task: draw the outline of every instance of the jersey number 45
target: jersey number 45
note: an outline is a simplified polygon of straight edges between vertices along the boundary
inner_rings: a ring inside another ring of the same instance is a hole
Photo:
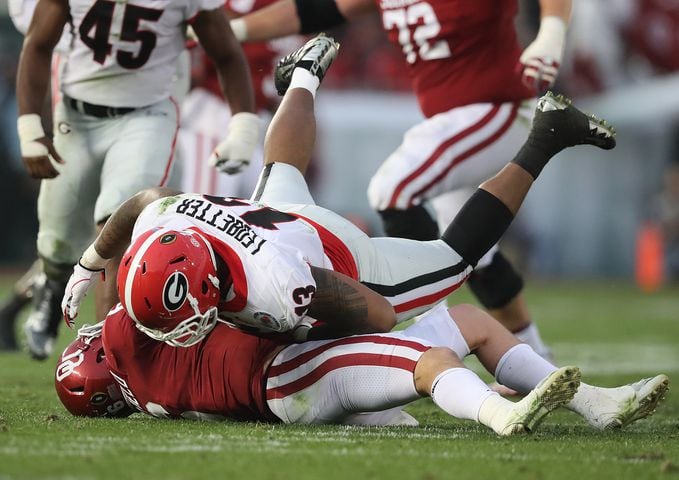
[[[143,66],[148,60],[157,42],[156,34],[152,31],[140,29],[139,23],[143,20],[151,22],[155,22],[162,16],[163,10],[148,8],[130,4],[121,4],[121,8],[125,8],[123,16],[121,32],[119,37],[120,41],[135,42],[140,42],[138,52],[134,53],[129,51],[120,50],[116,51],[116,62],[122,67],[128,69],[137,69]],[[112,51],[112,45],[109,41],[113,16],[117,3],[109,0],[97,0],[84,17],[78,29],[80,38],[94,53],[94,60],[102,65]]]

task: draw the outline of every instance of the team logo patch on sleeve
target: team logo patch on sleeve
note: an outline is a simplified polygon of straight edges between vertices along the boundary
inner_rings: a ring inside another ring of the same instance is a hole
[[[175,272],[166,280],[163,290],[163,305],[170,312],[178,310],[182,305],[186,299],[188,291],[188,281],[183,272]]]
[[[253,315],[254,319],[259,322],[265,327],[272,330],[277,331],[281,330],[281,325],[279,321],[272,315],[266,312],[255,312]]]

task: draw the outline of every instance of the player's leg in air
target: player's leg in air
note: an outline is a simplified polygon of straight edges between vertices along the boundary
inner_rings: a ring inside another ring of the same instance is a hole
[[[285,97],[269,128],[265,142],[265,167],[253,199],[263,201],[279,209],[302,215],[322,225],[341,239],[354,257],[360,281],[389,300],[395,308],[399,321],[403,321],[430,308],[461,285],[484,254],[491,249],[508,227],[534,179],[553,155],[572,145],[591,144],[604,148],[614,147],[613,131],[603,122],[587,116],[573,107],[564,98],[547,95],[540,101],[530,136],[516,158],[494,177],[481,185],[439,240],[425,242],[394,238],[369,238],[338,215],[314,205],[302,175],[310,158],[315,134],[314,95],[338,48],[329,37],[320,36],[279,62],[276,74],[279,93],[285,93]]]
[[[426,241],[437,239],[479,183],[502,168],[503,155],[516,150],[526,138],[528,124],[532,115],[532,106],[505,103],[492,110],[490,104],[470,105],[454,109],[426,120],[410,129],[405,135],[402,145],[389,156],[373,177],[368,188],[368,197],[372,206],[382,218],[383,229],[388,236]],[[537,325],[533,322],[523,294],[524,279],[503,253],[496,247],[483,257],[469,277],[467,283],[481,305],[519,338],[547,357],[551,354],[541,338]]]
[[[315,204],[304,178],[313,151],[316,133],[316,125],[314,111],[314,103],[316,92],[324,76],[338,53],[339,45],[335,40],[322,34],[313,38],[302,47],[279,61],[275,75],[275,84],[279,94],[284,96],[267,131],[264,144],[264,167],[251,199],[271,204]]]
[[[277,355],[268,371],[266,383],[268,403],[272,411],[286,423],[339,423],[384,424],[381,414],[421,397],[430,396],[439,408],[457,418],[473,420],[487,426],[501,436],[533,431],[550,411],[563,406],[581,415],[589,424],[598,429],[620,428],[652,414],[668,390],[668,377],[661,375],[621,387],[603,388],[581,383],[578,367],[556,367],[538,355],[528,345],[519,343],[513,335],[485,312],[471,305],[460,305],[449,309],[440,306],[423,316],[422,320],[402,331],[383,334],[359,335],[337,340],[306,342],[289,346]],[[465,367],[461,360],[472,352],[485,368],[501,382],[527,395],[520,402],[511,402],[490,389],[475,373]],[[316,373],[321,364],[325,374],[319,377]]]

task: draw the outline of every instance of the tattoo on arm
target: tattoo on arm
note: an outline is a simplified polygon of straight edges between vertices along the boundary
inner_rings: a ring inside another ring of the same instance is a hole
[[[314,318],[330,323],[336,320],[344,327],[353,327],[352,330],[366,320],[368,313],[368,303],[366,298],[355,288],[338,277],[328,270],[312,267],[312,271],[316,284],[316,291],[308,314]]]

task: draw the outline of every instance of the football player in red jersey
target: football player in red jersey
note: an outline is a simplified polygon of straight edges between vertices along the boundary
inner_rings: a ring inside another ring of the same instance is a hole
[[[55,386],[63,405],[74,415],[119,417],[130,415],[130,408],[161,418],[213,420],[225,419],[293,423],[334,423],[372,425],[418,425],[417,421],[399,407],[428,395],[441,410],[454,417],[477,421],[503,436],[532,432],[549,412],[563,405],[581,416],[596,429],[620,428],[652,414],[667,392],[669,380],[664,374],[615,388],[603,388],[581,383],[578,367],[555,367],[517,339],[482,310],[470,305],[459,305],[449,309],[439,306],[424,315],[420,321],[400,332],[351,336],[342,339],[293,343],[284,336],[258,337],[220,323],[197,345],[181,349],[153,340],[136,328],[134,321],[119,304],[102,323],[81,329],[78,339],[65,350],[56,367]],[[492,391],[460,360],[471,353],[501,382],[527,395],[515,404]]]
[[[501,169],[506,152],[516,152],[527,137],[534,106],[533,97],[553,84],[561,61],[566,29],[571,9],[571,0],[540,0],[541,22],[538,36],[521,52],[514,25],[517,1],[476,0],[280,0],[271,6],[231,22],[238,39],[248,42],[300,33],[321,31],[370,12],[378,12],[390,41],[403,51],[413,88],[426,119],[406,132],[402,143],[386,160],[371,180],[368,190],[370,204],[381,215],[386,235],[421,240],[438,239],[439,228],[445,228],[480,183]],[[494,247],[482,258],[467,282],[483,306],[512,332],[544,355],[550,356],[529,313],[522,294],[523,280],[503,254]]]
[[[554,154],[576,144],[591,144],[607,150],[615,145],[614,132],[605,122],[584,115],[562,98],[547,94],[540,101],[531,135],[515,158],[476,191],[439,240],[425,242],[394,238],[370,238],[339,215],[315,205],[302,175],[310,159],[315,136],[314,97],[321,80],[338,51],[333,39],[320,35],[280,61],[276,73],[276,87],[285,97],[271,124],[265,143],[265,167],[252,200],[185,194],[160,189],[144,191],[127,201],[111,218],[96,241],[85,252],[71,277],[62,305],[66,321],[72,324],[81,300],[98,272],[132,241],[121,263],[118,286],[121,302],[132,319],[148,336],[174,345],[189,346],[201,340],[220,320],[245,328],[271,332],[293,331],[297,339],[335,338],[347,334],[387,331],[397,322],[424,312],[460,286],[478,261],[506,230],[535,178]],[[324,323],[311,328],[312,320],[321,318]]]

